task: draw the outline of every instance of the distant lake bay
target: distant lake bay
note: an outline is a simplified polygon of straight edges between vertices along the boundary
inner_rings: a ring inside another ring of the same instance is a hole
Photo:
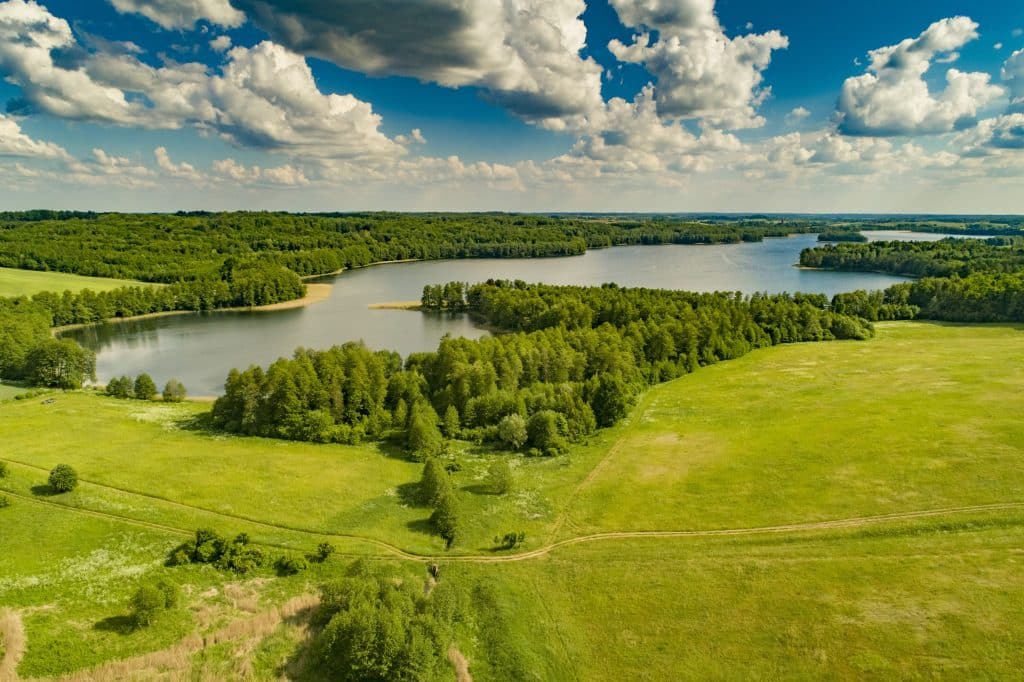
[[[101,384],[113,377],[149,372],[161,386],[170,377],[180,378],[194,397],[220,395],[228,370],[253,364],[266,365],[281,356],[290,356],[296,347],[321,348],[363,339],[370,348],[396,350],[404,356],[412,352],[434,350],[443,334],[476,338],[488,334],[465,317],[368,308],[373,303],[419,300],[424,285],[454,281],[474,283],[495,278],[568,285],[599,285],[612,282],[625,287],[659,288],[705,292],[724,291],[784,293],[795,292],[834,294],[858,289],[881,290],[904,279],[885,275],[804,270],[795,267],[802,249],[817,245],[817,235],[810,234],[747,244],[703,246],[676,245],[620,247],[591,251],[582,256],[547,259],[486,259],[388,264],[350,271],[324,280],[334,285],[329,299],[305,308],[272,312],[222,312],[190,314],[108,323],[65,333],[97,353],[97,373]],[[888,233],[866,233],[873,239],[940,239],[943,235]]]

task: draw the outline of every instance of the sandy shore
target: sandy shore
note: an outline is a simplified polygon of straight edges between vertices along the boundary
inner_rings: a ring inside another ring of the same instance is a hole
[[[330,297],[333,285],[321,283],[306,284],[308,294],[303,298],[264,306],[221,308],[204,312],[271,312],[301,308],[323,301]],[[85,328],[101,324],[111,324],[181,315],[195,314],[197,311],[165,311],[135,316],[111,318],[102,322],[68,325],[52,328],[52,334],[57,335],[66,332]]]
[[[386,302],[369,304],[367,308],[377,310],[420,310],[422,306],[420,301],[401,301],[397,302]]]

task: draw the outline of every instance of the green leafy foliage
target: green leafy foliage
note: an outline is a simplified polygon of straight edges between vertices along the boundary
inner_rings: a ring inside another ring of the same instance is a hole
[[[447,541],[448,548],[454,545],[459,541],[461,530],[461,510],[457,493],[453,488],[449,487],[440,491],[434,502],[434,511],[430,518],[431,525],[438,534]]]
[[[107,395],[122,399],[128,399],[133,397],[134,393],[134,386],[131,377],[123,376],[119,378],[113,378],[107,383],[105,391]]]
[[[34,385],[46,387],[68,389],[79,389],[87,378],[95,381],[95,354],[69,339],[48,339],[35,346],[28,352],[26,360],[26,372],[28,380]]]
[[[318,669],[333,679],[350,680],[429,680],[450,679],[451,671],[446,659],[447,650],[452,641],[456,624],[466,619],[466,598],[443,582],[429,596],[425,594],[422,582],[403,576],[393,567],[372,562],[358,562],[349,571],[347,576],[321,587],[321,603],[315,620],[323,625],[312,646]]]
[[[158,391],[155,382],[149,374],[144,373],[136,377],[134,384],[134,397],[139,400],[145,401],[149,401],[156,397]]]
[[[515,484],[514,476],[511,466],[508,461],[503,458],[494,462],[489,466],[486,481],[486,485],[492,494],[499,495],[505,495],[513,491]]]
[[[288,576],[295,575],[308,569],[308,563],[306,559],[300,556],[282,555],[275,562],[274,566],[279,576]]]
[[[211,530],[201,529],[196,532],[195,538],[173,550],[168,563],[172,565],[182,565],[192,563],[211,564],[222,570],[228,570],[238,573],[248,573],[264,565],[264,555],[260,549],[250,544],[250,538],[245,534],[240,534],[230,541]]]
[[[66,464],[59,464],[50,471],[48,478],[48,482],[51,489],[58,493],[65,493],[73,491],[78,486],[78,476],[76,471],[70,466]]]
[[[186,387],[178,379],[170,379],[165,385],[162,395],[164,402],[179,403],[184,401],[187,395]]]

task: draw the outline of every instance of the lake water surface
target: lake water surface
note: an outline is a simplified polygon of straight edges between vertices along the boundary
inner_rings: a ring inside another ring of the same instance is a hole
[[[614,282],[622,286],[701,291],[780,292],[837,293],[859,289],[882,289],[903,279],[879,274],[814,271],[795,268],[801,249],[816,245],[816,235],[798,235],[748,244],[701,246],[678,245],[621,247],[592,251],[577,257],[545,259],[491,259],[423,262],[381,265],[355,270],[326,280],[334,285],[329,299],[302,309],[272,312],[222,312],[180,315],[105,324],[66,333],[97,353],[97,373],[101,384],[116,376],[149,372],[161,386],[170,377],[180,378],[193,396],[220,395],[229,368],[265,365],[282,356],[290,356],[296,347],[322,348],[362,339],[373,349],[393,349],[403,354],[434,349],[444,334],[475,338],[488,334],[465,317],[368,308],[372,303],[419,300],[424,285],[455,280],[476,283],[492,277],[558,284],[591,285]],[[867,233],[874,238],[894,239],[893,233]],[[903,238],[939,238],[943,236],[899,234]]]

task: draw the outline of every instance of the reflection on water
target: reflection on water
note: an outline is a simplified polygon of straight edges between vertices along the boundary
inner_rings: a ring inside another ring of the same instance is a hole
[[[418,300],[425,284],[453,281],[479,282],[493,277],[559,284],[596,285],[612,281],[620,285],[700,291],[783,292],[818,292],[830,295],[856,289],[881,289],[901,279],[871,273],[844,273],[802,270],[794,266],[802,249],[816,244],[816,235],[801,235],[757,244],[686,246],[621,247],[589,252],[579,257],[550,259],[480,260],[442,261],[382,265],[348,272],[329,280],[335,284],[329,299],[303,309],[272,312],[223,312],[169,316],[100,325],[66,334],[98,353],[98,373],[101,383],[114,376],[151,373],[160,385],[172,376],[183,380],[191,395],[219,395],[229,368],[268,363],[298,347],[322,348],[361,339],[374,349],[392,349],[404,354],[433,349],[444,334],[474,338],[487,334],[463,316],[436,315],[398,310],[370,310],[370,303]]]

